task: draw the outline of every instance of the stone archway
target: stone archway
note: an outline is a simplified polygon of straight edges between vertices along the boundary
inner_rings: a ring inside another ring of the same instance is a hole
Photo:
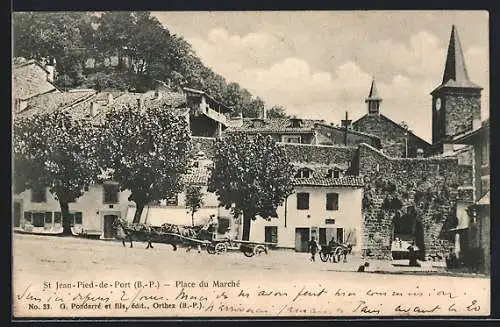
[[[416,211],[410,207],[405,214],[396,214],[393,219],[392,224],[393,231],[392,234],[392,241],[399,239],[404,244],[411,245],[412,242],[415,242],[415,244],[418,248],[418,258],[421,260],[425,260],[425,250],[424,231],[424,227],[422,222],[420,218],[418,218]]]

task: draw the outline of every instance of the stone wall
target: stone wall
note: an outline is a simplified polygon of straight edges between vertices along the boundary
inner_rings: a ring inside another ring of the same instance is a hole
[[[480,119],[481,104],[480,99],[480,93],[474,94],[447,94],[444,98],[444,107],[446,116],[445,123],[445,135],[450,136],[472,130],[473,118]]]
[[[311,162],[323,164],[335,164],[347,167],[350,167],[357,150],[357,147],[343,146],[329,146],[286,143],[279,143],[280,145],[285,147],[285,151],[292,162],[305,163],[311,163]]]
[[[401,158],[397,159],[389,157],[369,146],[362,144],[359,149],[359,175],[365,178],[365,194],[363,202],[363,210],[365,225],[364,237],[368,252],[372,255],[379,258],[390,258],[390,253],[394,220],[412,214],[423,228],[423,242],[426,257],[440,255],[443,259],[453,244],[450,239],[447,230],[456,226],[457,222],[456,215],[457,187],[463,185],[464,176],[470,176],[473,167],[461,166],[459,170],[458,160],[452,157],[442,158]]]
[[[320,133],[327,138],[334,144],[340,145],[344,145],[345,141],[345,130],[342,128],[335,127],[322,124],[316,124],[315,129],[318,133]],[[366,135],[363,133],[349,129],[347,135],[347,145],[352,146],[356,146],[362,143],[368,144],[376,148],[380,148],[380,141],[377,137],[373,136]]]
[[[366,115],[353,124],[354,129],[366,133],[374,135],[380,138],[382,145],[382,151],[390,157],[400,158],[405,157],[406,147],[408,145],[408,157],[416,157],[418,148],[424,149],[424,155],[426,156],[430,154],[430,146],[428,143],[411,133],[407,137],[405,134],[405,130],[399,125],[383,115]]]

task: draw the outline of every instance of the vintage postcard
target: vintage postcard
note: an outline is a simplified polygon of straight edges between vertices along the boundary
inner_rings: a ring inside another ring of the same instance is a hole
[[[287,317],[486,316],[490,315],[489,17],[487,11],[120,12],[14,12],[12,62],[13,251],[12,318],[243,317]]]

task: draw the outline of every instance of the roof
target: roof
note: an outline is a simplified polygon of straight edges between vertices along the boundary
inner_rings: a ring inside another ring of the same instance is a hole
[[[382,114],[374,115],[366,114],[354,122],[353,121],[353,126],[354,126],[361,121],[367,118],[368,117],[379,117],[384,120],[392,124],[398,128],[402,130],[405,130],[405,128],[391,119]],[[418,140],[427,144],[430,146],[430,143],[426,141],[412,132],[413,131],[408,130],[407,132],[412,136],[418,139]]]
[[[118,110],[129,106],[133,108],[137,108],[139,98],[141,102],[141,106],[149,107],[156,106],[168,106],[177,115],[182,115],[188,110],[184,108],[185,102],[185,97],[180,93],[168,91],[151,91],[144,93],[138,93],[124,92],[117,94],[106,92],[99,93],[86,101],[82,102],[70,109],[71,115],[76,119],[90,119],[93,123],[98,124],[102,123],[107,113],[113,110]],[[96,108],[94,117],[90,117],[92,102]]]
[[[300,119],[284,118],[269,118],[265,119],[259,118],[244,118],[242,126],[231,126],[225,131],[230,132],[263,133],[261,132],[270,133],[313,133],[315,124],[321,121],[317,120]],[[292,123],[295,119],[300,125],[300,127],[293,127]]]
[[[476,205],[490,205],[490,191],[487,192],[487,193],[476,202]]]
[[[450,38],[443,77],[442,84],[432,92],[445,87],[454,88],[469,88],[482,89],[481,87],[474,83],[469,79],[461,44],[456,26],[453,24]]]
[[[379,95],[375,82],[375,81],[373,78],[369,93],[368,98],[365,99],[365,102],[372,101],[382,101],[382,99]]]
[[[50,113],[59,109],[73,105],[90,97],[97,92],[93,90],[76,90],[71,92],[54,92],[48,93],[34,97],[29,100],[26,108],[20,112],[15,114],[18,117],[23,117],[30,116],[36,114]]]
[[[42,64],[34,60],[29,60],[29,61],[16,65],[14,65],[12,73],[12,91],[14,98],[25,100],[32,98],[32,97],[50,92],[54,92],[58,91],[54,85],[47,80],[47,71]]]
[[[305,186],[316,186],[337,187],[354,187],[356,188],[364,186],[363,180],[364,179],[360,177],[348,176],[349,177],[333,178],[294,178],[292,182],[296,185]]]
[[[200,95],[204,95],[208,100],[214,104],[215,104],[222,107],[223,110],[224,108],[224,112],[232,112],[232,108],[229,107],[219,101],[216,100],[207,93],[203,91],[186,87],[184,87],[183,90],[187,93],[192,93]]]
[[[348,128],[348,134],[353,134],[363,136],[377,140],[381,140],[380,139],[378,136],[371,134],[355,130],[351,128]],[[345,131],[345,128],[341,127],[338,127],[330,125],[323,123],[317,123],[314,125],[319,125],[328,128],[343,132]]]
[[[191,168],[188,174],[185,174],[183,177],[185,184],[190,185],[207,185],[210,174],[210,170],[208,168],[204,167],[199,167],[201,168]]]
[[[488,133],[489,131],[489,119],[488,119],[483,122],[481,127],[472,131],[471,131],[459,136],[453,140],[453,143],[458,144],[462,143],[465,144],[473,143],[476,138],[484,133]]]

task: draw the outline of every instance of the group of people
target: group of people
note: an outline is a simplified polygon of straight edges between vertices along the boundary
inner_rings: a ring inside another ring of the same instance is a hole
[[[312,237],[310,242],[309,243],[309,251],[311,255],[311,256],[310,260],[314,262],[315,262],[315,258],[316,254],[320,249],[320,247],[316,240],[315,241],[315,237]],[[339,244],[338,243],[333,236],[328,244],[329,247],[333,247]]]

